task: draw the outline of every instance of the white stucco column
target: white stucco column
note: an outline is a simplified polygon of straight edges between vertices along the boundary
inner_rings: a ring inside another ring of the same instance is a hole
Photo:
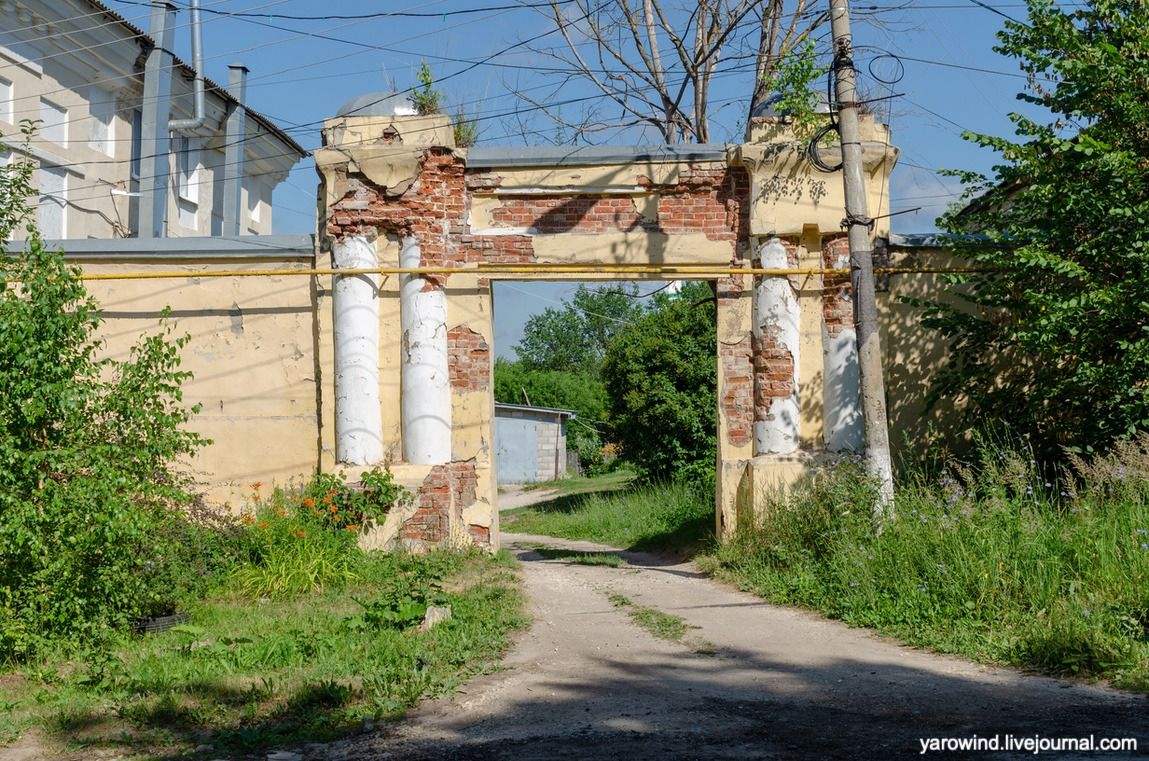
[[[448,367],[447,312],[444,289],[417,275],[404,275],[401,280],[400,299],[402,340],[401,345],[401,410],[404,461],[415,464],[444,464],[451,461],[451,398]],[[413,268],[420,266],[421,252],[417,240],[411,235],[402,240],[400,252],[400,267]]]
[[[793,453],[798,450],[800,414],[798,392],[799,370],[800,304],[788,276],[762,276],[755,289],[753,308],[755,387],[754,451],[756,455]],[[766,239],[757,239],[759,267],[766,269],[784,269],[790,266],[786,249],[780,239],[773,237]]]
[[[849,318],[842,323],[831,327],[825,324],[823,337],[824,353],[823,375],[824,383],[823,392],[825,423],[825,442],[829,451],[864,451],[864,427],[860,391],[859,359],[856,333],[853,322],[852,304],[840,304],[839,310],[848,310]],[[831,244],[824,248],[825,265],[834,269],[849,269],[850,265],[848,247]],[[842,298],[836,294],[826,294],[823,298]]]
[[[378,276],[372,275],[335,276],[333,289],[334,325],[336,455],[338,461],[356,465],[373,464],[383,459],[383,443],[379,385],[379,307],[377,298]],[[339,269],[372,268],[378,266],[374,243],[362,235],[353,235],[336,242],[333,249],[334,265]]]

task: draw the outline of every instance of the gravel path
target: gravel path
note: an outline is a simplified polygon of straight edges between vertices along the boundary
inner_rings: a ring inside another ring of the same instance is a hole
[[[506,534],[503,541],[522,561],[534,622],[507,660],[507,669],[471,682],[462,695],[429,703],[392,727],[317,749],[307,757],[333,759],[879,759],[922,757],[922,738],[1005,738],[1137,738],[1141,751],[1116,753],[1042,752],[1038,758],[1149,758],[1149,700],[1144,696],[980,666],[907,648],[804,612],[774,606],[705,578],[689,563],[673,564],[645,554],[620,552],[628,564],[618,568],[578,565],[562,560],[544,560],[531,548],[537,543],[578,550],[606,550],[590,543]],[[694,627],[683,644],[653,638],[607,598],[612,594],[682,617]],[[926,753],[926,757],[1017,759],[1035,757],[1032,751]]]

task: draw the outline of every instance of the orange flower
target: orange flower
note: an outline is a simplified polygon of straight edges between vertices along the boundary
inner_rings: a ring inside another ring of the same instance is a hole
[[[261,482],[257,481],[258,482],[254,482],[250,485],[253,490],[258,492],[263,484]]]
[[[245,524],[250,525],[254,522],[253,517],[249,515],[242,516],[242,520]]]
[[[266,529],[267,528],[267,524],[264,520],[259,523],[259,527],[262,529]]]
[[[307,508],[313,508],[315,504],[314,500],[311,498],[304,498],[302,501],[302,505]]]
[[[302,530],[298,530],[295,532],[298,537],[302,538],[306,536],[305,532]]]
[[[286,515],[286,513],[285,509],[281,508],[277,510],[278,515],[282,517]]]
[[[323,502],[327,505],[331,505],[332,501],[330,497],[328,496],[329,497],[324,497]]]
[[[338,511],[337,507],[333,506],[329,507],[329,511],[333,514],[337,513]]]
[[[349,524],[345,527],[348,532],[357,532],[359,527],[357,524]]]

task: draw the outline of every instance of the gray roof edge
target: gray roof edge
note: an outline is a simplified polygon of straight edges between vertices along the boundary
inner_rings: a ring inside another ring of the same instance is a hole
[[[185,237],[145,239],[140,238],[45,240],[45,248],[63,250],[67,259],[100,259],[109,260],[142,259],[165,260],[209,258],[229,259],[301,259],[314,257],[316,251],[314,236],[309,234],[295,235]],[[4,252],[9,255],[19,254],[24,251],[25,241],[11,241],[4,244]]]
[[[703,162],[726,161],[728,148],[725,144],[687,144],[681,145],[623,146],[610,145],[600,146],[508,147],[476,147],[468,149],[466,167],[475,169],[496,168],[567,166],[597,164],[625,164],[657,162],[675,162],[690,161]]]
[[[495,402],[494,406],[496,410],[501,409],[535,412],[543,412],[556,413],[572,417],[577,417],[577,411],[557,408],[523,405]]]
[[[939,248],[944,245],[945,237],[940,233],[891,233],[887,237],[890,247],[901,248]]]

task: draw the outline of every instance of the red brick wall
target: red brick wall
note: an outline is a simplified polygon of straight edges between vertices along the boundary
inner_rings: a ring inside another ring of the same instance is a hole
[[[639,229],[654,230],[654,224],[644,220],[638,212],[633,197],[612,195],[604,196],[562,196],[535,196],[506,198],[501,206],[492,211],[492,219],[498,226],[519,227],[531,227],[542,233],[586,233],[625,232]]]
[[[719,382],[720,408],[727,427],[727,441],[733,446],[744,446],[752,441],[754,414],[754,385],[751,337],[748,332],[738,343],[719,343],[718,349],[720,373]],[[720,309],[723,303],[746,297],[743,291],[744,278],[740,275],[717,280],[716,289]]]
[[[823,319],[828,335],[832,337],[839,335],[843,330],[854,325],[851,282],[848,275],[825,275],[823,279]],[[843,256],[848,260],[849,247],[847,237],[843,236],[824,239],[822,251],[824,267],[837,269],[839,257]]]
[[[489,387],[491,369],[490,358],[490,347],[480,334],[467,327],[459,326],[448,331],[448,356],[451,389],[461,391],[486,391]]]
[[[462,509],[475,501],[477,493],[477,475],[474,459],[434,467],[424,480],[417,493],[415,514],[400,528],[399,536],[403,539],[435,544],[446,539],[452,514],[457,522],[461,522]],[[475,538],[485,537],[486,544],[490,542],[489,528],[469,525],[468,532]]]

